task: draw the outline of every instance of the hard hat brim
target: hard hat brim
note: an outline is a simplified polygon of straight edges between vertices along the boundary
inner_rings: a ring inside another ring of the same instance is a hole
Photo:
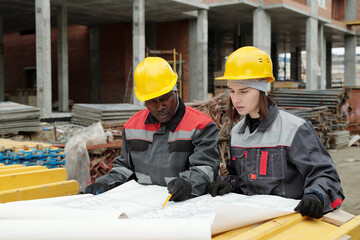
[[[214,79],[217,80],[246,80],[255,79],[264,78],[262,77],[258,77],[258,78],[256,77],[246,78],[235,76],[221,76],[223,77],[218,77]],[[267,77],[267,82],[269,82],[270,83],[275,81],[275,78],[273,77]]]

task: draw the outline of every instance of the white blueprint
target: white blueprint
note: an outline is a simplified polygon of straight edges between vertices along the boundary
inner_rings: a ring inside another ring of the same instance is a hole
[[[276,196],[264,195],[249,196],[232,193],[222,196],[212,197],[208,194],[182,202],[168,202],[164,208],[161,207],[168,195],[167,187],[140,185],[134,181],[130,181],[105,193],[98,195],[85,194],[53,198],[5,203],[0,205],[0,231],[4,226],[1,219],[17,221],[32,220],[43,220],[64,221],[69,220],[83,222],[94,220],[106,223],[110,221],[116,224],[134,223],[134,229],[129,228],[132,234],[136,232],[143,233],[138,223],[143,221],[147,222],[147,227],[153,222],[179,221],[183,224],[188,225],[187,228],[195,228],[197,233],[204,233],[203,238],[196,236],[198,240],[211,238],[210,229],[213,234],[281,216],[291,213],[299,201]],[[176,237],[180,237],[183,233],[179,233]],[[159,239],[158,235],[153,237]],[[151,233],[146,235],[151,237]],[[152,229],[156,229],[155,225]]]

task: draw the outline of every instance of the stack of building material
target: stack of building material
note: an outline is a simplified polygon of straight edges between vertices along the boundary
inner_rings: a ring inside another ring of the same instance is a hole
[[[270,92],[269,96],[271,96],[278,105],[282,107],[314,107],[327,106],[329,110],[332,114],[331,119],[333,123],[333,126],[337,126],[337,124],[343,125],[346,121],[346,114],[341,110],[342,104],[347,100],[348,96],[346,89],[340,88],[339,89],[319,90],[308,90],[300,89],[296,90],[286,89],[280,89]]]
[[[347,147],[349,143],[350,139],[350,135],[349,131],[332,131],[334,132],[330,133],[331,137],[329,144],[330,144],[330,148],[335,149],[339,149]]]
[[[321,140],[326,148],[333,148],[333,147],[342,146],[338,144],[330,144],[330,142],[334,142],[335,135],[330,133],[336,130],[342,130],[346,125],[346,115],[341,108],[348,98],[348,89],[340,88],[341,89],[318,90],[300,90],[280,89],[273,91],[269,94],[280,107],[283,107],[311,121]]]
[[[12,102],[0,102],[0,134],[15,133],[22,131],[36,131],[40,130],[40,109],[35,107],[20,104]]]
[[[15,201],[37,199],[71,195],[77,194],[79,190],[79,185],[77,181],[73,180],[67,180],[67,173],[65,168],[49,169],[43,166],[32,166],[14,165],[2,166],[0,163],[0,203],[10,202]]]
[[[65,162],[65,155],[59,147],[54,147],[50,144],[37,142],[22,142],[14,141],[7,139],[0,139],[0,163],[7,165],[20,164],[26,166],[34,166],[38,165],[45,166],[48,168],[55,168],[64,166]]]
[[[286,110],[290,112],[310,121],[311,121],[312,124],[315,130],[322,141],[322,142],[326,148],[330,148],[330,140],[332,136],[330,134],[332,131],[332,122],[329,117],[333,114],[329,111],[327,106],[322,106],[320,107],[315,107],[311,108],[307,107],[295,108],[289,108],[285,107]]]
[[[101,121],[103,123],[114,123],[125,122],[132,116],[137,112],[143,109],[144,107],[132,104],[121,103],[119,104],[74,104],[72,112],[72,122],[78,124],[88,126],[95,122]]]

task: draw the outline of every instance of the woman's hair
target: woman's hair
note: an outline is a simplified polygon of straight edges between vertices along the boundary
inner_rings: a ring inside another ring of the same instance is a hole
[[[266,118],[268,114],[268,107],[274,103],[272,99],[268,96],[265,93],[265,92],[260,91],[259,98],[259,116],[260,114],[259,120],[262,121]],[[231,98],[229,98],[229,102],[228,115],[230,119],[231,123],[235,123],[240,120],[240,116],[241,117],[235,108],[231,100]]]

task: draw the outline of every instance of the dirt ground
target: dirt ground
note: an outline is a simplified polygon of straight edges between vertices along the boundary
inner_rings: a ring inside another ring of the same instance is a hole
[[[345,197],[345,200],[343,204],[340,209],[355,215],[360,215],[360,147],[353,146],[344,149],[334,150],[328,150],[333,159],[337,170],[339,174],[341,182]]]

